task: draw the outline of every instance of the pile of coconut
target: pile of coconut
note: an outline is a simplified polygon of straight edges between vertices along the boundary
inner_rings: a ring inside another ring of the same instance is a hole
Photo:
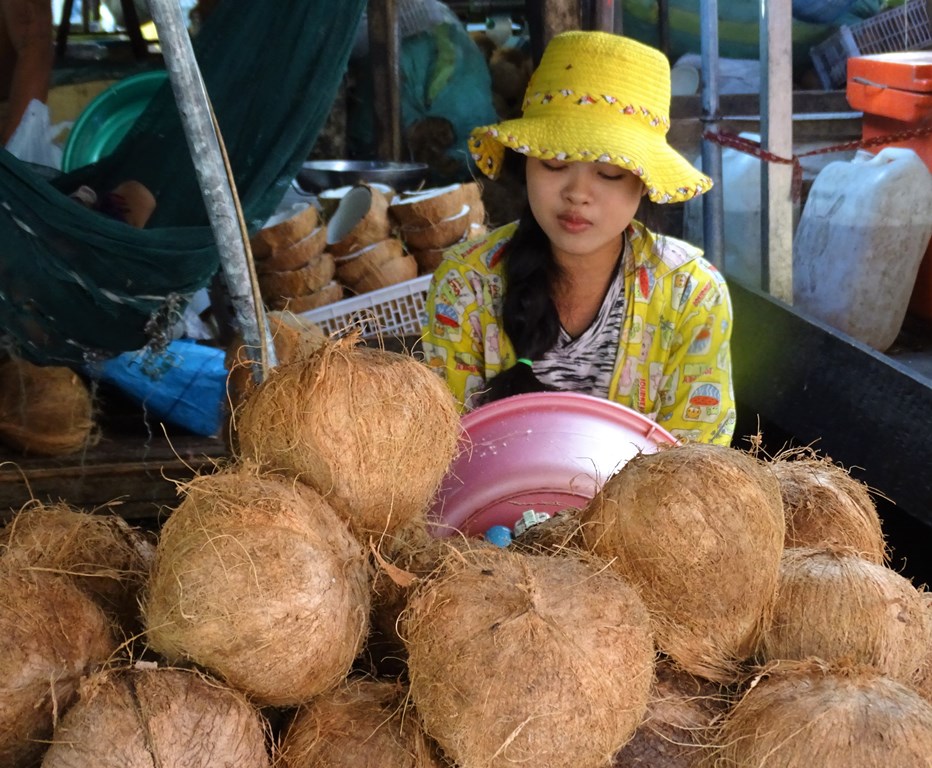
[[[299,203],[273,215],[250,242],[260,292],[267,307],[272,310],[287,310],[293,313],[305,312],[339,300],[343,297],[343,287],[335,278],[336,267],[332,254],[327,251],[327,226],[320,220],[317,208],[309,203]]]
[[[237,446],[231,461],[184,484],[154,543],[126,539],[127,526],[77,536],[57,522],[52,536],[21,512],[0,538],[0,636],[10,639],[0,670],[0,764],[14,766],[138,765],[331,767],[368,765],[570,768],[925,765],[932,749],[932,600],[889,566],[877,511],[866,488],[833,462],[802,451],[769,458],[734,448],[685,443],[637,455],[608,478],[591,499],[503,547],[436,527],[429,511],[462,442],[459,413],[444,383],[419,359],[342,339],[319,339],[245,389],[232,420]]]

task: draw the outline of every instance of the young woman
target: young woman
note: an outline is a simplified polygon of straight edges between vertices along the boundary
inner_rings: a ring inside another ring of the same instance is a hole
[[[730,362],[731,306],[725,281],[692,245],[653,233],[634,217],[645,200],[658,204],[684,201],[709,189],[713,183],[669,146],[670,67],[662,53],[628,38],[600,32],[566,32],[551,40],[527,89],[522,117],[473,130],[469,146],[480,170],[495,179],[509,149],[526,157],[527,211],[520,220],[491,232],[486,238],[452,248],[434,274],[428,299],[429,320],[422,340],[427,362],[440,371],[465,410],[513,394],[551,389],[581,392],[611,399],[646,414],[679,438],[729,445],[735,421]]]

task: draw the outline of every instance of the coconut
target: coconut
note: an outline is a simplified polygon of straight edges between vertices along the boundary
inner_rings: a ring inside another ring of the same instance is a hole
[[[891,569],[866,560],[849,550],[787,549],[783,556],[773,622],[762,635],[760,653],[761,660],[819,658],[828,662],[852,661],[873,666],[893,678],[909,683],[915,679],[927,648],[927,627],[924,607],[919,594],[908,580]]]
[[[362,645],[368,624],[369,600],[368,568],[363,552],[326,502],[309,488],[281,478],[259,475],[249,466],[234,465],[210,475],[196,478],[184,488],[184,499],[162,528],[143,609],[150,646],[172,663],[190,660],[213,672],[260,703],[282,706],[295,706],[331,688],[345,677]]]
[[[467,184],[453,184],[442,187],[437,187],[397,196],[393,199],[389,212],[402,228],[426,228],[457,215],[474,195]]]
[[[388,238],[346,255],[335,259],[337,277],[346,286],[353,287],[371,271],[387,261],[402,257],[404,253],[403,243],[396,238]]]
[[[780,485],[786,519],[786,533],[785,546],[789,548],[830,546],[851,547],[866,559],[881,564],[887,563],[886,547],[876,506],[865,485],[851,477],[846,470],[826,458],[820,458],[808,451],[792,450],[776,456],[771,467]]]
[[[746,453],[726,447],[696,443],[671,447],[651,454],[638,454],[615,473],[580,514],[586,546],[605,558],[639,590],[651,613],[657,646],[693,674],[720,682],[730,682],[739,671],[739,663],[753,653],[763,627],[770,621],[784,540],[784,522],[779,487],[765,464]]]
[[[932,707],[910,689],[870,668],[858,667],[835,667],[814,663],[781,662],[751,686],[725,719],[716,740],[719,745],[714,766],[766,766],[770,768],[798,768],[803,765],[823,768],[872,768],[882,766],[927,766],[932,752]]]
[[[464,236],[471,222],[469,205],[464,204],[461,209],[452,216],[422,228],[402,227],[400,231],[402,239],[409,248],[416,250],[445,248],[461,240]]]
[[[263,466],[290,474],[319,491],[363,541],[394,531],[415,519],[423,519],[458,447],[461,421],[453,397],[441,379],[427,366],[411,356],[358,345],[356,336],[328,343],[309,359],[274,370],[236,415],[242,455],[258,460]]]
[[[428,732],[456,764],[486,768],[519,764],[564,768],[602,767],[633,734],[646,709],[654,659],[647,612],[636,592],[610,570],[574,559],[530,556],[492,547],[446,556],[439,573],[419,586],[403,615],[401,628],[409,653],[410,694]]]
[[[100,608],[68,579],[45,572],[19,570],[12,566],[0,570],[0,764],[6,768],[23,768],[34,765],[44,750],[55,721],[75,699],[79,680],[109,658],[117,645],[106,616]]]
[[[405,713],[406,689],[397,683],[355,679],[316,699],[300,709],[281,742],[281,768],[380,768],[387,765],[393,768],[440,768],[441,764],[432,745],[413,716]]]
[[[299,242],[309,235],[318,225],[319,220],[317,209],[312,205],[305,203],[297,203],[274,214],[265,225],[250,241],[253,255],[257,260],[267,258],[278,252],[288,249],[292,245]]]
[[[286,247],[276,250],[266,258],[255,261],[256,270],[258,275],[296,270],[306,266],[320,256],[326,246],[326,226],[318,226],[301,240]]]
[[[711,747],[715,729],[714,723],[727,711],[730,699],[730,692],[700,678],[692,676],[667,659],[661,659],[655,665],[655,678],[651,691],[646,714],[632,739],[614,757],[613,768],[698,768]]]
[[[187,768],[214,768],[219,765],[240,768],[267,768],[270,764],[266,746],[266,727],[261,717],[243,695],[193,671],[168,668],[145,667],[100,672],[81,685],[81,696],[55,729],[53,740],[42,763],[43,768],[76,768],[81,765],[102,768],[151,768],[155,766],[183,766]]]
[[[440,265],[446,253],[447,248],[443,248],[420,250],[413,250],[411,253],[417,264],[419,274],[426,274],[433,273]]]
[[[99,437],[95,429],[91,393],[81,378],[69,368],[60,366],[38,366],[16,357],[0,362],[0,440],[27,454],[54,456],[76,453],[94,444]]]
[[[338,280],[331,280],[321,288],[301,296],[291,297],[284,297],[270,302],[272,307],[298,315],[344,299],[345,287]]]
[[[384,262],[366,271],[351,287],[353,291],[359,294],[383,288],[413,279],[417,276],[418,268],[416,260],[408,254],[402,254]]]
[[[391,224],[388,217],[388,204],[385,197],[367,184],[360,184],[349,191],[343,198],[328,225],[327,236],[327,249],[336,256],[342,256],[388,238],[391,233]]]
[[[37,504],[23,508],[0,532],[0,563],[68,575],[79,587],[128,630],[134,631],[138,613],[137,596],[146,579],[154,554],[154,545],[140,530],[131,527],[117,515],[82,512],[63,503],[48,505]]]
[[[318,200],[325,216],[329,221],[337,209],[341,200],[355,187],[351,185],[321,191],[318,196]],[[387,203],[391,203],[396,192],[388,185],[377,183],[369,183],[368,186],[382,194],[385,198]]]
[[[332,254],[325,252],[321,252],[302,268],[283,272],[270,272],[258,275],[258,281],[262,295],[267,300],[273,300],[282,297],[289,297],[302,296],[319,289],[332,280],[335,274],[336,267]]]
[[[932,593],[922,588],[919,592],[920,599],[925,610],[926,626],[926,637],[925,650],[919,670],[913,682],[914,689],[928,701],[932,704]]]
[[[307,357],[323,344],[327,337],[317,325],[298,317],[292,312],[273,311],[266,314],[270,333],[272,337],[277,360],[279,365]],[[225,366],[228,371],[227,386],[227,396],[232,409],[240,404],[248,392],[253,389],[252,364],[248,349],[241,335],[237,335],[227,349],[225,355]]]

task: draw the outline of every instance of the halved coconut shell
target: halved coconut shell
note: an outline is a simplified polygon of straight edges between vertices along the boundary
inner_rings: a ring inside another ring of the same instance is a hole
[[[367,270],[362,276],[352,287],[356,293],[364,293],[413,279],[417,276],[418,270],[417,262],[411,255],[404,253]]]
[[[258,275],[259,284],[262,294],[268,300],[272,300],[282,297],[302,296],[319,289],[333,279],[336,268],[333,256],[324,250],[316,256],[304,267],[294,270],[278,272],[272,272]]]
[[[386,261],[403,255],[404,249],[401,241],[395,238],[388,238],[357,251],[335,259],[337,277],[343,284],[353,288],[366,272]]]
[[[442,261],[447,250],[446,246],[439,248],[416,250],[412,251],[412,255],[417,263],[419,274],[424,274],[431,273],[437,269]]]
[[[413,194],[408,194],[395,197],[389,210],[394,219],[404,228],[426,228],[458,214],[463,208],[471,194],[462,183],[444,187],[432,188]]]
[[[316,207],[310,204],[298,203],[291,207],[273,215],[266,223],[265,227],[258,232],[251,240],[252,253],[256,259],[266,258],[279,251],[301,240],[313,231],[318,225],[319,219]]]
[[[388,203],[383,195],[368,185],[363,184],[354,187],[344,196],[328,225],[327,249],[336,256],[341,256],[358,250],[389,237],[391,233],[391,224],[388,217]]]
[[[344,298],[344,286],[336,280],[332,280],[323,287],[306,295],[297,297],[283,297],[275,303],[277,309],[284,310],[296,314],[306,312],[339,301]]]
[[[465,203],[456,214],[437,223],[423,228],[415,228],[401,227],[401,236],[404,241],[411,249],[420,250],[442,248],[450,246],[463,238],[470,223],[469,214],[471,209]]]
[[[318,196],[318,201],[321,207],[324,217],[328,220],[334,215],[341,201],[349,191],[353,189],[353,184],[341,187],[321,191]],[[369,186],[383,195],[390,204],[395,195],[394,189],[388,185],[377,183],[372,183]]]
[[[275,251],[272,255],[255,261],[256,273],[260,275],[270,273],[296,270],[306,266],[323,252],[326,246],[326,226],[319,226],[301,240],[283,249]]]

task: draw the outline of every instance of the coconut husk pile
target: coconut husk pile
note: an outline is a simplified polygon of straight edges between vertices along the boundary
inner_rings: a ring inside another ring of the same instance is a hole
[[[260,715],[243,695],[193,671],[153,666],[149,667],[107,670],[91,677],[81,686],[80,699],[68,711],[58,726],[42,764],[43,768],[74,768],[78,766],[120,766],[124,768],[151,768],[155,766],[183,766],[187,768],[214,768],[218,766],[235,766],[239,768],[267,768],[270,764],[266,743],[266,726]]]
[[[416,260],[420,274],[430,273],[439,265],[445,251],[455,244],[479,238],[485,234],[486,213],[481,196],[481,189],[476,181],[405,193],[395,197],[389,209],[390,214],[397,224],[399,236]]]
[[[217,675],[258,702],[275,706],[295,706],[332,687],[345,677],[365,638],[369,611],[369,575],[364,552],[327,502],[309,487],[275,476],[267,476],[246,465],[233,465],[211,475],[199,476],[184,488],[185,497],[162,528],[143,608],[149,645],[171,663],[191,661]]]
[[[148,536],[116,515],[105,513],[93,513],[77,510],[64,503],[50,505],[34,504],[26,507],[0,530],[0,568],[16,567],[57,574],[69,579],[100,606],[129,635],[136,632],[138,618],[138,596],[146,580],[154,554],[154,544]]]
[[[276,369],[234,415],[241,455],[267,468],[293,477],[320,493],[363,542],[390,534],[416,519],[423,519],[458,447],[459,415],[452,395],[438,376],[413,356],[358,345],[357,339],[349,337],[325,344],[310,358]]]
[[[741,666],[753,653],[772,612],[784,540],[784,522],[780,492],[776,481],[765,463],[739,450],[712,445],[687,444],[636,456],[613,475],[579,515],[587,548],[612,562],[612,567],[638,589],[651,613],[657,646],[687,671],[710,680],[730,683],[741,671]]]
[[[55,723],[75,699],[81,679],[107,661],[116,650],[117,644],[109,620],[99,606],[85,594],[69,579],[47,572],[7,565],[0,569],[0,764],[8,768],[28,768],[37,764],[52,734]]]
[[[424,733],[416,718],[406,711],[407,689],[398,682],[353,679],[300,708],[283,737],[280,748],[281,768],[379,768],[384,765],[396,768],[439,768],[443,765],[433,744]]]
[[[319,218],[317,210],[313,205],[298,204],[273,216],[251,240],[252,249],[260,292],[266,305],[272,310],[287,310],[293,313],[305,312],[339,300],[343,297],[342,287],[334,280],[336,267],[333,257],[327,250],[327,227]]]
[[[771,666],[754,683],[728,714],[715,740],[720,746],[709,766],[766,766],[770,768],[796,768],[809,765],[824,768],[867,768],[875,766],[927,766],[932,755],[932,707],[911,689],[871,668],[854,665],[835,666],[816,661],[780,662]]]
[[[416,589],[401,619],[401,632],[409,651],[410,697],[427,731],[456,764],[467,766],[502,766],[518,764],[573,768],[606,766],[614,752],[632,736],[646,709],[654,661],[647,611],[636,592],[612,571],[574,559],[523,555],[494,547],[446,555],[439,569]]]
[[[100,437],[95,425],[93,403],[90,391],[84,381],[71,368],[59,366],[38,366],[20,358],[12,357],[0,362],[0,441],[26,455],[57,456],[77,453],[95,444]]]
[[[879,564],[887,563],[886,546],[876,506],[866,485],[852,477],[849,472],[826,457],[821,457],[808,449],[793,449],[777,455],[770,465],[780,486],[786,519],[786,535],[785,546],[789,548],[829,546],[850,548],[866,559]]]

